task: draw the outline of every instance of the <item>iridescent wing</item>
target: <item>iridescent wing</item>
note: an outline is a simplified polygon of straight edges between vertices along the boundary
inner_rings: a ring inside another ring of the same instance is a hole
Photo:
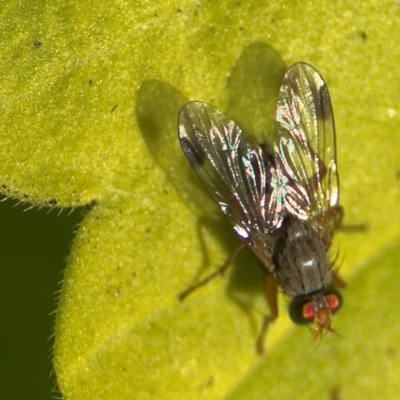
[[[319,73],[310,65],[303,63],[297,63],[290,67],[285,75],[279,94],[276,116],[276,125],[274,141],[274,148],[276,165],[275,174],[272,181],[276,197],[275,202],[282,205],[283,213],[287,212],[303,220],[321,217],[322,214],[339,204],[339,181],[337,168],[334,120],[330,98],[327,87]]]
[[[203,102],[195,101],[186,104],[179,113],[178,126],[179,139],[184,153],[198,176],[215,200],[232,225],[237,235],[243,240],[248,241],[255,233],[268,233],[271,228],[271,222],[267,211],[270,188],[271,171],[273,160],[267,156],[261,146],[255,143],[247,136],[243,134],[242,130],[219,110]]]

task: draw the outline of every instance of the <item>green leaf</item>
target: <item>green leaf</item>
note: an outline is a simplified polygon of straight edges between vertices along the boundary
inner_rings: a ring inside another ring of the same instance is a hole
[[[54,360],[59,387],[66,399],[223,399],[244,399],[274,396],[312,398],[330,393],[380,394],[384,385],[387,399],[398,393],[396,362],[399,312],[396,306],[398,249],[387,249],[400,238],[399,187],[399,91],[397,46],[393,38],[398,37],[400,10],[396,5],[365,2],[352,9],[340,4],[286,1],[274,2],[151,2],[77,2],[7,3],[1,11],[2,43],[0,141],[2,194],[40,206],[72,207],[93,204],[77,233],[68,262],[57,319]],[[180,151],[175,123],[179,109],[187,100],[202,99],[225,111],[248,131],[260,138],[271,133],[277,91],[285,66],[303,60],[315,66],[327,81],[335,110],[342,200],[348,224],[364,223],[369,227],[363,234],[337,234],[335,246],[344,257],[341,272],[349,283],[344,308],[334,320],[334,326],[346,337],[327,337],[314,351],[310,334],[288,322],[285,299],[281,299],[281,315],[268,336],[266,358],[255,356],[254,343],[266,308],[263,298],[263,277],[251,252],[241,254],[226,279],[215,280],[180,304],[175,295],[222,263],[236,243],[234,234],[194,175]]]

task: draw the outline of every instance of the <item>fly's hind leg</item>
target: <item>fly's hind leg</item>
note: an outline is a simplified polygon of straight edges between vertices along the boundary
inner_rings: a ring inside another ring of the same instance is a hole
[[[267,335],[270,324],[275,321],[278,317],[278,287],[277,283],[271,273],[267,273],[266,278],[266,293],[267,301],[270,311],[270,315],[265,315],[263,321],[256,345],[257,354],[262,355],[264,352],[264,344],[266,335]]]
[[[247,244],[242,241],[234,250],[222,266],[199,282],[185,290],[178,295],[179,300],[183,301],[186,297],[199,288],[205,285],[213,279],[218,276],[223,275],[228,268],[230,266],[237,255]]]

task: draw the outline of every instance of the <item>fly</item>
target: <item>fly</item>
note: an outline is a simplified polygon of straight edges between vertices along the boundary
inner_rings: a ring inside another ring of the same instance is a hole
[[[342,298],[338,289],[346,286],[334,270],[329,252],[335,229],[340,225],[343,215],[343,209],[339,204],[339,180],[336,157],[336,142],[333,111],[327,86],[321,76],[310,64],[296,63],[289,68],[284,77],[278,99],[275,128],[272,146],[257,143],[242,132],[241,128],[219,110],[206,103],[199,101],[188,102],[180,111],[178,122],[179,138],[182,149],[192,167],[229,221],[241,242],[222,267],[196,285],[181,293],[179,297],[183,299],[194,290],[225,271],[242,248],[249,247],[261,261],[266,273],[267,299],[271,315],[266,315],[257,343],[257,351],[262,354],[264,338],[270,325],[278,316],[277,296],[278,288],[293,298],[289,308],[290,318],[297,324],[312,324],[316,325],[315,342],[319,339],[324,331],[335,332],[331,326],[331,316],[338,311],[342,304]]]

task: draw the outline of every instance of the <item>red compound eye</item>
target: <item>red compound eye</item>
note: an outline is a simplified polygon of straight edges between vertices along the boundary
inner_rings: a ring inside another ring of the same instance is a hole
[[[303,306],[302,313],[303,318],[309,320],[313,319],[315,316],[315,314],[313,304],[312,302],[308,302]]]
[[[336,295],[332,294],[330,294],[326,296],[326,299],[328,303],[330,310],[332,311],[336,310],[340,307],[341,303],[339,299]]]

